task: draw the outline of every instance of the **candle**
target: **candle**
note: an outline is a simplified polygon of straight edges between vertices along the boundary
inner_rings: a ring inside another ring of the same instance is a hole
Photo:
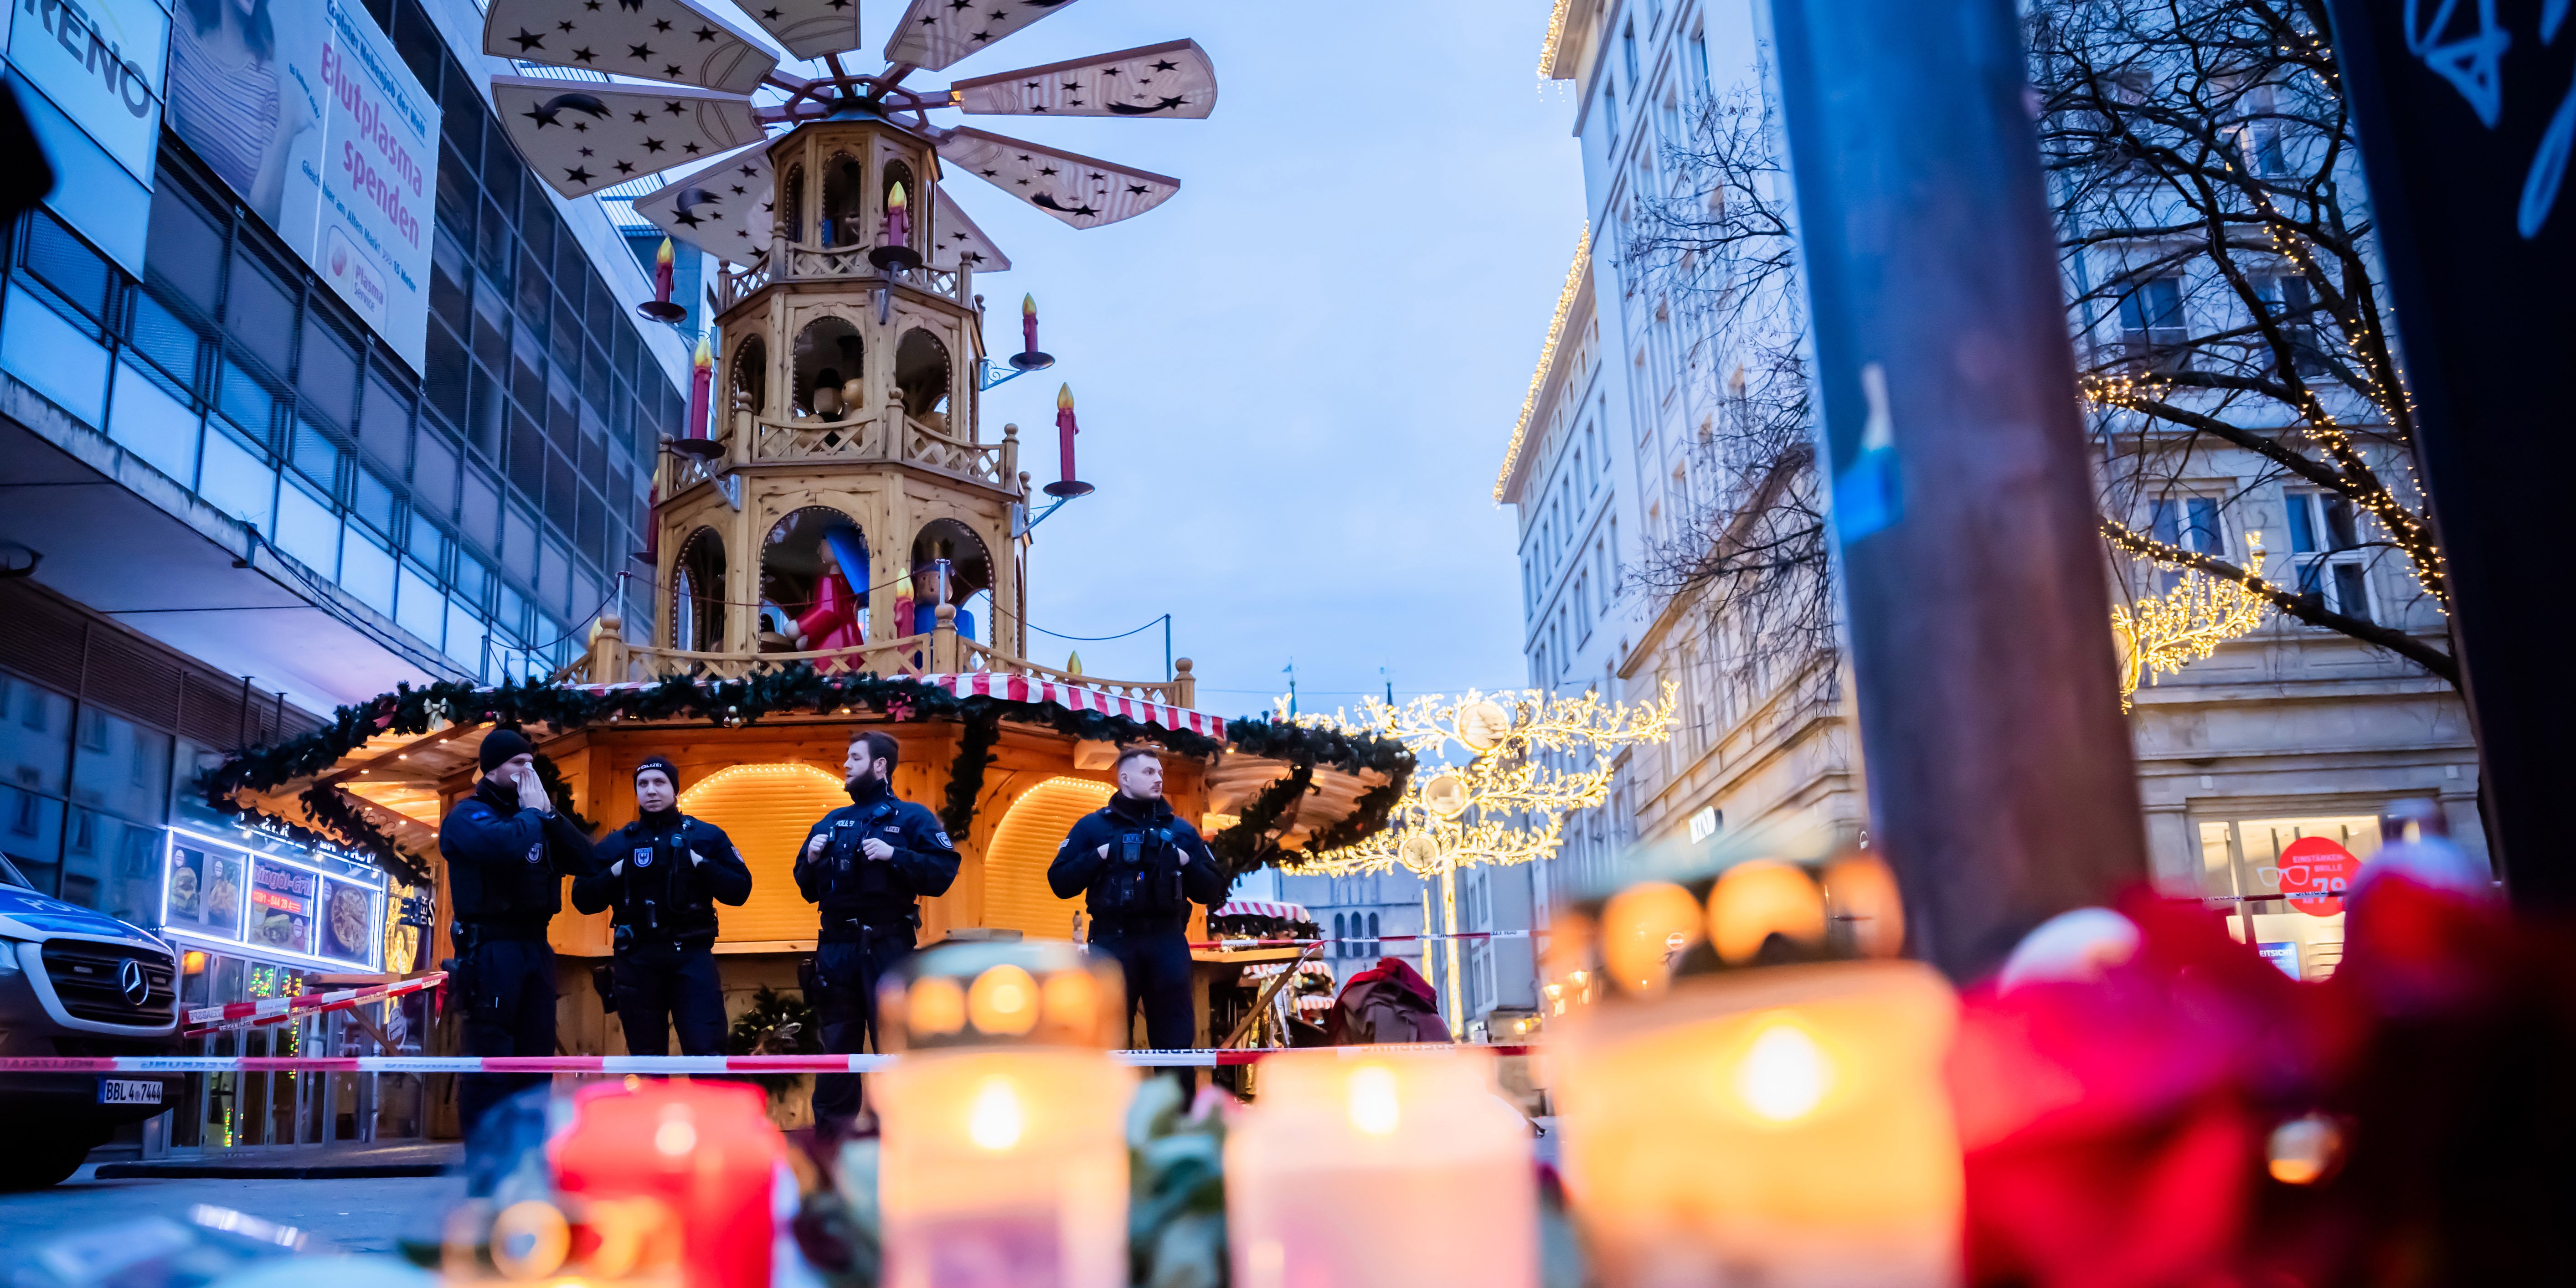
[[[672,240],[666,235],[656,253],[653,273],[655,294],[653,299],[637,306],[638,313],[647,319],[666,324],[675,323],[687,317],[687,310],[671,300],[674,293],[675,249]]]
[[[1061,480],[1068,484],[1076,481],[1075,458],[1075,437],[1078,432],[1074,409],[1074,403],[1068,383],[1061,386],[1057,402],[1058,410],[1056,423],[1060,434]]]
[[[1127,1282],[1127,1157],[1122,1120],[1137,1077],[1105,1054],[1128,1013],[1116,964],[1056,943],[963,943],[924,952],[880,994],[881,1025],[903,1058],[866,1084],[882,1123],[879,1187],[887,1288],[936,1288],[956,1284],[1045,1284],[1063,1288],[1122,1288]]]
[[[889,246],[907,246],[909,242],[909,222],[907,198],[903,184],[898,180],[889,189],[880,243]]]
[[[1349,1288],[1405,1288],[1448,1282],[1490,1288],[1534,1288],[1538,1281],[1536,1186],[1527,1121],[1497,1096],[1492,1055],[1467,1049],[1394,1053],[1355,1049],[1271,1055],[1259,1067],[1259,1095],[1228,1136],[1225,1162],[1228,1238],[1237,1288],[1281,1288],[1317,1284]]]
[[[1022,314],[1022,325],[1024,341],[1024,352],[1033,353],[1038,351],[1037,331],[1038,325],[1038,315],[1032,294],[1024,294]]]
[[[1949,985],[1926,966],[1909,961],[1832,961],[1685,976],[1653,998],[1583,1010],[1560,1024],[1552,1054],[1569,1192],[1605,1283],[1614,1288],[1676,1282],[1759,1281],[1774,1288],[1948,1288],[1960,1280],[1961,1154],[1941,1074],[1957,1008]]]
[[[710,406],[713,356],[708,337],[702,334],[693,356],[691,389],[685,429],[682,438],[709,439],[708,424]]]
[[[562,1190],[594,1199],[653,1198],[667,1204],[679,1217],[684,1288],[770,1288],[773,1238],[771,1198],[782,1156],[780,1135],[767,1117],[763,1094],[743,1083],[653,1083],[631,1090],[616,1084],[593,1086],[576,1097],[574,1125],[549,1148]]]

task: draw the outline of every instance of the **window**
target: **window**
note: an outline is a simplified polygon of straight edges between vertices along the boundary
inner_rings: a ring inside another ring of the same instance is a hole
[[[1632,19],[1624,28],[1622,39],[1622,48],[1625,70],[1632,84],[1639,82],[1641,78],[1639,47],[1634,23]]]
[[[2302,593],[2317,594],[2329,610],[2365,621],[2377,621],[2370,592],[2367,561],[2362,545],[2359,517],[2349,498],[2311,490],[2290,489],[2284,492],[2294,565]]]
[[[1336,941],[1334,956],[1342,958],[1353,956],[1353,946],[1348,940],[1345,914],[1336,913],[1333,919],[1333,934]]]
[[[1607,132],[1606,150],[1615,153],[1618,142],[1619,119],[1616,80],[1605,76],[1604,85],[1603,109]]]
[[[2151,526],[2154,537],[2165,544],[2224,558],[2227,554],[2221,527],[2217,500],[2209,497],[2188,496],[2159,499],[2152,508]]]
[[[1704,30],[1693,31],[1687,43],[1691,69],[1696,73],[1698,84],[1702,91],[1714,88],[1707,44]]]
[[[2237,138],[2247,168],[2258,176],[2273,177],[2287,175],[2289,167],[2283,144],[2283,128],[2276,87],[2260,84],[2250,89],[2241,101],[2246,121],[2237,131]]]
[[[2324,375],[2330,371],[2322,346],[2322,332],[2316,321],[2319,307],[2310,280],[2296,271],[2256,276],[2253,280],[2258,295],[2270,317],[2279,322],[2291,345],[2294,368],[2301,377]]]
[[[2187,339],[2181,299],[2181,279],[2177,276],[2159,276],[2136,282],[2120,302],[2119,312],[2125,356],[2136,368],[2166,371],[2182,369],[2184,357],[2181,349]]]

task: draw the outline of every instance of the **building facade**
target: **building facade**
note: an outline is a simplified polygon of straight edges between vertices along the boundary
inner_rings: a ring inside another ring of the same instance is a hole
[[[15,575],[0,623],[0,688],[9,748],[0,853],[41,892],[112,911],[186,948],[185,1004],[297,991],[313,978],[400,969],[407,886],[337,855],[204,810],[192,784],[210,759],[309,726],[318,712],[408,683],[551,674],[582,653],[584,628],[604,610],[650,622],[647,490],[662,439],[682,424],[689,354],[677,332],[636,319],[652,281],[602,202],[561,200],[532,175],[492,114],[487,79],[513,69],[480,53],[482,14],[466,0],[310,0],[241,19],[233,6],[110,0],[11,11],[8,80],[60,181],[0,244],[0,567]],[[163,1139],[210,1145],[312,1139],[337,1119],[289,1079],[254,1091],[205,1085]],[[82,83],[45,60],[95,29],[114,34],[124,67]],[[268,893],[255,926],[245,891]],[[289,1110],[249,1111],[282,1094]]]
[[[1714,210],[1745,192],[1688,191],[1710,103],[1746,102],[1767,119],[1769,98],[1759,6],[1689,0],[1564,0],[1555,7],[1540,75],[1572,83],[1592,233],[1507,450],[1497,499],[1518,507],[1531,682],[1641,700],[1672,686],[1682,717],[1670,744],[1629,757],[1603,819],[1574,821],[1566,854],[1532,875],[1541,920],[1549,881],[1575,878],[1631,849],[1688,850],[1720,842],[1805,855],[1867,842],[1865,786],[1843,655],[1830,642],[1780,662],[1753,656],[1749,624],[1703,590],[1644,575],[1639,560],[1665,564],[1768,499],[1764,473],[1728,451],[1730,418],[1748,414],[1744,375],[1751,357],[1739,319],[1769,307],[1759,296],[1728,295],[1717,310],[1681,297],[1672,260],[1636,253],[1645,206],[1678,198]],[[2465,849],[2485,853],[2476,807],[2476,762],[2462,703],[2446,684],[2383,650],[2275,615],[2261,628],[2138,690],[2132,724],[2154,878],[2160,888],[2242,912],[2235,925],[2285,967],[2313,978],[2339,959],[2340,918],[2308,918],[2278,900],[2284,849],[2320,836],[2365,861],[2377,844],[2376,817],[2395,798],[2436,798]],[[2259,572],[2431,642],[2444,635],[2440,614],[2402,565],[2367,559],[2371,522],[2244,452],[2200,451],[2120,520],[2194,550],[2244,552],[2248,534],[2262,535]],[[2076,337],[2080,351],[2115,353],[2244,324],[2179,284],[2175,302],[2106,310]],[[2117,594],[2153,593],[2170,575],[2123,558],[2113,570]],[[2104,453],[2144,449],[2115,422],[2103,428]],[[1789,204],[1784,175],[1752,177],[1753,192]],[[2123,272],[2111,248],[2093,271]]]

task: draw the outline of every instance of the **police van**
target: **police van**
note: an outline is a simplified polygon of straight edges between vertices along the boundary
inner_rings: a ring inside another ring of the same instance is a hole
[[[0,856],[0,1058],[169,1055],[178,1045],[177,956],[169,945],[143,930],[92,909],[37,893],[4,856]],[[0,1190],[48,1187],[70,1176],[119,1126],[158,1116],[176,1096],[180,1076],[0,1070]]]

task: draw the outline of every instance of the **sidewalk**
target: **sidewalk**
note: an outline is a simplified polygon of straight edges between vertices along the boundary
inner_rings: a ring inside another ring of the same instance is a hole
[[[340,1179],[438,1176],[462,1162],[462,1142],[401,1140],[372,1143],[340,1143],[316,1146],[215,1150],[184,1157],[98,1163],[93,1174],[100,1179]]]

